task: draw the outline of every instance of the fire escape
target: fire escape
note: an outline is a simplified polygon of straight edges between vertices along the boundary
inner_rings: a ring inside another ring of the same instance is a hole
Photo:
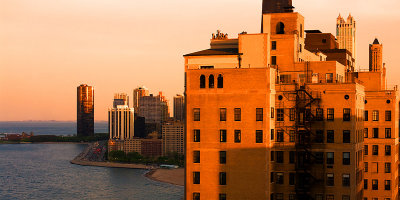
[[[319,165],[314,165],[319,161],[315,153],[312,149],[313,144],[318,138],[312,130],[312,127],[315,122],[316,118],[312,111],[319,105],[320,99],[320,94],[311,92],[305,85],[296,88],[296,99],[295,108],[296,114],[295,127],[294,125],[296,136],[295,140],[296,158],[295,164],[296,174],[296,181],[295,188],[297,200],[309,200],[315,198],[311,194],[311,190],[316,186],[323,184],[323,177],[315,177],[315,168]]]

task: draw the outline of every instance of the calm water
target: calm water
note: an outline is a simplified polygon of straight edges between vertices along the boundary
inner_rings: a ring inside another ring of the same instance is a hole
[[[73,135],[77,133],[76,126],[76,122],[0,122],[0,133],[20,133],[24,132],[29,133],[32,131],[36,135]],[[95,122],[95,133],[108,133],[107,122]]]
[[[158,182],[150,180],[143,176],[146,171],[142,170],[109,168],[79,166],[70,164],[69,161],[77,155],[87,146],[83,144],[0,144],[0,199],[132,199],[136,200],[147,199],[151,200],[156,199],[168,199],[175,200],[180,199],[183,195],[183,187]]]

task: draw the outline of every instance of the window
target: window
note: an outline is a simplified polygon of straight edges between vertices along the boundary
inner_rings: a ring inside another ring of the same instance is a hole
[[[348,130],[344,130],[343,133],[343,143],[350,143],[350,131]]]
[[[220,121],[226,121],[226,108],[220,108]]]
[[[390,156],[391,154],[391,146],[389,145],[385,145],[385,156]]]
[[[326,200],[334,200],[334,195],[326,195]]]
[[[271,41],[271,50],[276,50],[277,48],[277,42],[275,41]]]
[[[343,165],[350,165],[350,152],[343,152]]]
[[[290,151],[289,154],[289,162],[290,164],[294,164],[295,162],[295,151]]]
[[[294,130],[290,130],[289,133],[289,142],[295,142],[295,131]]]
[[[279,163],[284,163],[284,152],[282,151],[276,151],[276,162]]]
[[[322,43],[327,43],[327,39],[322,39]]]
[[[391,138],[391,128],[385,128],[385,138]]]
[[[342,200],[350,200],[350,196],[348,195],[342,195]]]
[[[284,200],[283,193],[276,193],[275,195],[275,199],[273,200]]]
[[[295,185],[295,173],[289,173],[289,185]]]
[[[263,143],[263,131],[261,130],[256,130],[256,143]]]
[[[372,148],[372,155],[378,155],[378,145],[373,145]]]
[[[378,190],[378,180],[377,179],[373,179],[372,182],[372,190]]]
[[[368,128],[364,128],[364,138],[368,138]]]
[[[318,143],[323,143],[324,139],[324,135],[323,132],[324,134],[323,130],[318,130],[316,131],[316,135],[315,142]]]
[[[226,200],[226,194],[222,193],[220,194],[219,195],[219,200]]]
[[[271,161],[275,161],[275,151],[271,151]]]
[[[200,184],[200,172],[193,172],[193,184]]]
[[[276,141],[279,142],[284,142],[284,132],[280,130],[278,131],[277,132],[277,136]]]
[[[193,109],[194,117],[194,121],[200,121],[200,108],[195,108]]]
[[[241,121],[241,108],[235,108],[234,111],[234,120],[237,121]]]
[[[327,111],[327,120],[332,121],[334,120],[334,108],[328,108]]]
[[[334,164],[334,152],[327,152],[327,164]]]
[[[373,128],[373,138],[379,138],[379,129],[377,128]]]
[[[256,108],[256,121],[263,121],[263,108]]]
[[[323,121],[323,109],[321,108],[317,108],[316,111],[316,120],[319,121]]]
[[[272,108],[271,106],[271,118],[274,118],[275,114],[274,115],[275,112],[273,111],[275,111],[273,106]]]
[[[200,78],[200,88],[205,88],[205,87],[206,83],[205,85],[206,79],[204,75],[201,75]]]
[[[200,200],[200,193],[193,193],[193,200]]]
[[[351,117],[350,118],[351,110],[350,108],[344,108],[343,111],[343,121],[350,121]]]
[[[284,121],[284,109],[277,109],[277,121]]]
[[[391,190],[391,181],[389,180],[385,180],[385,190]]]
[[[200,142],[200,130],[196,130],[198,129],[194,130],[194,142]]]
[[[220,164],[226,164],[226,151],[221,151],[219,152],[220,156]]]
[[[276,27],[276,34],[285,34],[285,27],[284,23],[280,22],[279,22]]]
[[[378,110],[374,110],[373,113],[373,117],[372,115],[373,119],[371,120],[375,121],[379,121],[379,111]]]
[[[391,121],[391,112],[392,111],[389,110],[385,111],[385,121]]]
[[[219,73],[217,80],[217,88],[223,88],[223,76],[220,74]]]
[[[241,143],[241,130],[235,130],[234,133],[234,139],[235,143]]]
[[[364,179],[364,188],[365,190],[368,189],[368,179]]]
[[[271,140],[274,140],[274,129],[271,129]]]
[[[280,81],[279,79],[280,83],[286,83],[286,84],[291,82],[291,75],[286,74],[284,75],[280,75]]]
[[[385,163],[385,173],[391,173],[391,163]]]
[[[324,200],[324,195],[322,194],[316,194],[315,196],[315,200]]]
[[[194,151],[193,154],[193,163],[200,163],[200,151]]]
[[[214,88],[214,75],[210,75],[209,78],[209,88]]]
[[[368,155],[368,145],[364,145],[364,155]]]
[[[275,56],[271,56],[271,65],[275,66],[276,64],[277,66],[277,57]]]
[[[327,179],[326,182],[327,180],[326,185],[329,186],[334,186],[334,174],[332,173],[328,173],[327,175]]]
[[[284,184],[284,176],[282,172],[277,172],[276,175],[276,184]]]
[[[219,175],[219,181],[220,185],[226,185],[226,172],[220,172]]]
[[[326,83],[333,83],[333,73],[327,73],[326,76]]]
[[[368,111],[366,109],[364,112],[364,121],[368,121]]]
[[[324,160],[324,153],[322,152],[316,152],[315,154],[316,164],[323,164]]]
[[[225,130],[220,130],[220,142],[224,143],[227,142],[227,131]]]
[[[295,121],[295,118],[296,112],[295,108],[290,108],[289,113],[289,117],[290,121]]]
[[[364,162],[364,172],[368,172],[369,171],[368,162]]]
[[[328,130],[327,133],[327,143],[334,143],[334,130]]]
[[[342,186],[345,187],[349,187],[350,185],[350,174],[343,174],[342,177]]]

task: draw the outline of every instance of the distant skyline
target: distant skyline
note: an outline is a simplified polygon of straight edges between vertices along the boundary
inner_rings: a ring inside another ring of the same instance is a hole
[[[111,107],[114,93],[125,92],[132,98],[134,87],[145,85],[154,95],[163,90],[172,107],[173,96],[184,92],[184,60],[182,55],[207,48],[212,33],[219,29],[233,39],[239,32],[260,33],[262,0],[247,1],[243,0],[202,1],[186,0],[154,1],[98,0],[1,0],[0,8],[0,121],[43,120],[76,121],[76,87],[82,84],[94,85],[95,121],[107,121],[107,109]],[[364,69],[368,69],[368,46],[377,37],[383,45],[383,59],[386,64],[388,77],[388,85],[400,85],[400,66],[400,56],[397,55],[400,14],[397,9],[400,5],[399,0],[360,0],[346,1],[294,0],[295,11],[301,13],[305,18],[305,29],[317,29],[335,34],[336,19],[339,14],[346,19],[350,12],[357,22],[357,65]]]

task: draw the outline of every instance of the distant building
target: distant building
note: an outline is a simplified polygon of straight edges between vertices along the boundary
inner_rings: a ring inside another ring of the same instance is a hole
[[[337,33],[336,35],[339,46],[339,49],[346,49],[352,53],[354,59],[355,57],[356,59],[356,22],[350,13],[346,21],[339,15],[337,19],[337,23],[336,27]]]
[[[115,108],[113,108],[109,109],[108,114],[109,127],[110,139],[117,140],[121,140],[132,139],[134,136],[134,109],[130,108],[126,105],[119,105]]]
[[[135,113],[139,113],[139,106],[140,98],[144,96],[149,96],[149,91],[146,87],[142,86],[140,87],[139,87],[135,89],[134,88],[133,95],[133,104],[135,112]]]
[[[184,154],[184,122],[178,121],[169,121],[171,122],[167,122],[162,125],[162,131],[163,151],[163,155],[167,155],[171,153],[175,152],[182,155]]]
[[[113,104],[113,108],[117,108],[118,105],[125,105],[129,107],[129,96],[125,93],[116,93],[114,96]]]
[[[77,136],[93,136],[94,134],[94,88],[85,84],[83,84],[77,87]]]
[[[145,120],[146,124],[149,123],[156,123],[160,124],[167,120],[169,118],[168,107],[168,103],[165,99],[161,92],[161,94],[157,96],[153,96],[151,93],[150,96],[144,96],[140,97],[139,104],[139,116],[145,117]]]
[[[117,150],[124,151],[125,153],[136,152],[146,157],[158,157],[162,155],[162,140],[160,139],[151,139],[131,138],[133,139],[119,140],[109,140],[108,148],[109,152]]]
[[[174,97],[173,101],[174,105],[174,118],[175,120],[184,121],[185,115],[185,103],[184,96],[178,94]]]
[[[377,38],[373,41],[373,44],[370,44],[369,47],[370,47],[369,52],[369,71],[377,72],[381,72],[383,68],[383,62],[382,58],[383,52],[383,48],[382,44],[380,44]]]

